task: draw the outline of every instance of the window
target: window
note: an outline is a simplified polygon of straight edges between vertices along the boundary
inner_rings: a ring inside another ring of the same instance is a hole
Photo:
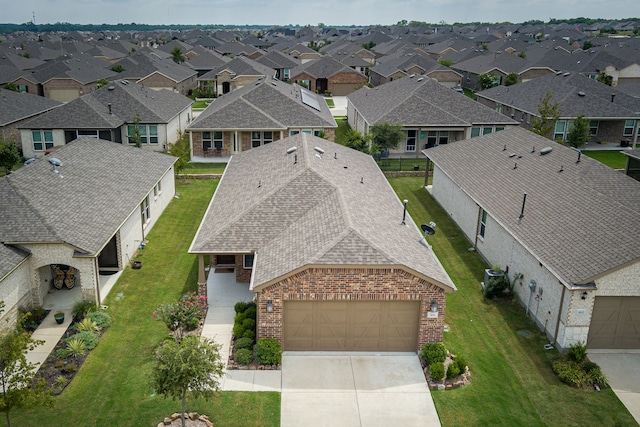
[[[476,137],[480,135],[480,132],[481,128],[479,127],[472,127],[471,129],[471,133],[470,137],[472,138]]]
[[[624,127],[623,135],[626,136],[633,136],[634,134],[634,120],[625,120]]]
[[[54,146],[52,130],[33,130],[32,133],[33,143],[33,147],[35,151],[41,151],[49,149]]]
[[[252,269],[253,267],[254,259],[254,255],[252,254],[246,254],[244,255],[243,256],[243,268],[246,269]]]
[[[18,89],[20,93],[27,93],[28,91],[28,87],[25,85],[18,85]]]
[[[589,135],[593,136],[597,135],[598,131],[598,129],[599,121],[595,120],[591,120],[589,124]]]
[[[158,125],[138,125],[138,129],[140,134],[140,140],[142,144],[156,144],[159,142],[158,137]],[[130,144],[136,143],[132,139],[135,131],[136,125],[127,125],[127,136]]]
[[[437,131],[428,131],[427,136],[427,148],[432,147],[437,145]]]
[[[157,125],[149,125],[148,128],[148,132],[149,138],[148,142],[151,144],[158,144],[158,129]]]
[[[525,120],[525,114],[526,113],[522,112],[520,114],[520,120],[523,121]]]
[[[290,134],[289,135],[291,136],[299,134],[301,132],[298,130],[290,130]]]
[[[97,130],[77,130],[77,136],[79,137],[84,136],[94,138],[99,138],[99,135]]]
[[[496,132],[497,132],[501,131],[505,129],[504,126],[496,126],[495,131]]]
[[[439,136],[438,143],[441,144],[448,144],[449,140],[449,131],[441,131],[439,132]]]
[[[284,80],[289,80],[290,76],[290,69],[286,68],[283,70],[283,74]]]
[[[564,141],[564,135],[566,127],[566,121],[562,120],[560,120],[556,122],[554,134],[554,140],[558,141],[556,140]]]
[[[156,199],[161,193],[161,182],[159,181],[154,187],[153,191],[154,193],[154,199]]]
[[[416,143],[417,131],[415,130],[407,130],[406,151],[409,152],[415,152],[416,150]]]
[[[143,226],[143,227],[146,226],[150,219],[150,215],[149,200],[148,196],[142,201],[141,206],[141,218]]]
[[[264,132],[263,133],[263,144],[267,144],[273,142],[273,132],[271,131],[266,131]]]
[[[306,134],[312,134],[312,131],[310,130],[303,130],[302,132]]]
[[[484,239],[485,235],[486,227],[487,215],[486,211],[482,208],[481,213],[480,227],[479,236]]]
[[[315,135],[313,136],[321,137],[324,133],[324,131],[322,130],[314,130],[313,134]]]
[[[215,149],[220,150],[222,149],[224,144],[223,133],[222,131],[214,131],[213,134],[213,145]]]
[[[202,134],[202,146],[203,150],[210,150],[212,147],[212,143],[211,132],[207,131],[203,131]]]
[[[253,131],[252,133],[251,131],[251,144],[252,148],[259,147],[261,144],[261,133],[257,131]]]
[[[493,128],[491,127],[483,127],[482,134],[484,135],[491,134],[493,132]]]
[[[502,113],[502,104],[496,103],[495,110],[496,112],[501,113]]]

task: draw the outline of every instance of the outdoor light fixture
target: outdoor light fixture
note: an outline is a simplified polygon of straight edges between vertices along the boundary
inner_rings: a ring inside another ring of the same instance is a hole
[[[586,299],[588,295],[588,294],[585,290],[581,295],[581,299],[583,300],[587,300]]]
[[[267,300],[266,308],[268,313],[272,313],[273,311],[273,305],[272,300]]]
[[[438,312],[438,305],[436,300],[432,300],[430,304],[430,311],[436,313]]]

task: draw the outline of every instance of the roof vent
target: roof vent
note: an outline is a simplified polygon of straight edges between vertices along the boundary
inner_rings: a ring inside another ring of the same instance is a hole
[[[315,148],[314,146],[314,150],[320,154],[324,154],[324,150],[321,148],[316,146]]]
[[[540,155],[544,155],[548,154],[552,151],[552,147],[546,147],[540,150]]]
[[[535,151],[535,146],[533,146],[531,152],[532,153],[536,152]]]
[[[514,153],[510,153],[509,156],[509,158],[512,158],[516,156],[516,154]]]
[[[112,85],[110,85],[109,87],[108,85],[108,90],[111,91],[112,91],[116,88]]]
[[[415,76],[415,74],[412,74],[408,77],[410,78],[414,78]]]
[[[583,97],[587,94],[583,91],[579,91],[577,94],[579,95],[577,96]]]
[[[562,75],[565,77],[566,77],[570,75],[570,74],[571,73],[567,72]]]
[[[291,147],[287,150],[287,154],[290,154],[296,151],[298,147],[294,146],[292,147]]]

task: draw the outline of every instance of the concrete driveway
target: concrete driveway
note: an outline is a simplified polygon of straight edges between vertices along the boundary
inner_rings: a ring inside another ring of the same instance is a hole
[[[602,371],[607,376],[610,385],[616,395],[634,417],[636,421],[640,424],[640,350],[589,350],[588,355],[589,359],[599,365]]]
[[[440,422],[417,356],[411,353],[369,353],[285,352],[283,356],[282,369],[281,427],[314,427],[327,426],[336,427],[441,426]]]

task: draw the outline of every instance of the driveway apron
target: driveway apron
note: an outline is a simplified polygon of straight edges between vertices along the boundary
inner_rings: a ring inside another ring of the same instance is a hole
[[[342,353],[320,352],[284,352],[282,370],[281,427],[318,427],[322,426],[341,427],[435,426],[441,425],[417,355],[412,353]]]

